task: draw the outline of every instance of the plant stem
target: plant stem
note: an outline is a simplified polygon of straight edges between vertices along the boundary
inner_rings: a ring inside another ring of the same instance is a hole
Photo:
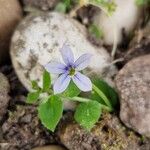
[[[111,104],[108,99],[105,95],[98,87],[93,84],[93,89],[104,101],[109,108],[113,109],[111,105]]]
[[[111,55],[113,59],[116,52],[117,48],[117,41],[116,28],[117,30],[116,24],[112,19],[110,14],[108,13],[106,9],[101,6],[94,3],[94,2],[90,2],[88,3],[99,8],[106,14],[112,23],[113,25],[113,31],[114,37],[113,46],[111,54]]]
[[[69,97],[68,99],[75,101],[82,102],[97,101],[95,100],[94,100],[86,98],[78,97]],[[102,108],[110,112],[114,111],[113,110],[112,108],[107,106],[100,103],[99,103]]]

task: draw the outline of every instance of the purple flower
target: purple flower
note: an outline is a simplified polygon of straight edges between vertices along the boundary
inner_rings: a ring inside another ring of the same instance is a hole
[[[58,79],[55,82],[53,87],[54,91],[55,94],[62,93],[68,86],[71,80],[72,79],[75,84],[76,84],[79,89],[86,92],[87,91],[91,91],[92,89],[92,84],[90,79],[84,75],[79,72],[87,67],[90,61],[92,55],[87,53],[82,55],[75,61],[74,60],[74,56],[69,46],[65,45],[63,45],[63,46],[60,50],[63,60],[65,64],[58,62],[51,62],[46,65],[45,68],[48,72],[55,74],[59,74],[60,75]]]

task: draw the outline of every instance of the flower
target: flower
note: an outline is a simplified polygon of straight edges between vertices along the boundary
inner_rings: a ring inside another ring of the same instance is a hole
[[[62,56],[63,60],[65,64],[58,62],[51,62],[44,66],[45,68],[49,73],[58,74],[60,75],[56,81],[55,81],[53,86],[54,92],[54,94],[62,93],[68,86],[71,80],[73,80],[73,81],[80,90],[85,92],[87,91],[91,91],[92,89],[92,84],[90,79],[84,75],[79,72],[87,67],[90,61],[92,55],[87,53],[82,55],[75,61],[74,60],[74,56],[69,46],[65,44],[64,44],[62,48],[61,47],[60,52]]]

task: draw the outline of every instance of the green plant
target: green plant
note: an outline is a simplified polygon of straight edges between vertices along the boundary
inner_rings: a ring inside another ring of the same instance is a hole
[[[115,107],[117,103],[117,94],[114,89],[109,86],[105,81],[98,79],[90,80],[88,77],[78,72],[86,67],[90,60],[91,56],[90,54],[84,54],[79,57],[75,62],[74,59],[73,54],[68,46],[64,45],[61,51],[62,56],[64,61],[66,65],[57,62],[50,62],[45,66],[45,70],[43,76],[43,86],[39,87],[37,81],[32,81],[32,87],[34,91],[28,94],[27,99],[27,103],[38,103],[38,115],[43,125],[49,130],[54,131],[63,114],[63,101],[67,100],[79,102],[76,108],[74,116],[75,120],[83,127],[88,130],[90,130],[98,120],[101,116],[102,110],[106,110],[110,112],[114,111]],[[60,74],[58,79],[55,82],[53,86],[52,85],[51,78],[49,72],[56,73]],[[81,91],[87,92],[89,93],[87,97],[82,97]]]

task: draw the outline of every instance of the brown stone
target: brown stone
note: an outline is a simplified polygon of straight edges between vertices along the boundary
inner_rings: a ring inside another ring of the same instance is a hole
[[[7,56],[7,59],[9,55],[8,54],[9,44],[12,33],[13,32],[15,28],[22,16],[22,13],[21,8],[18,1],[16,0],[0,0],[0,63],[6,59]]]
[[[121,106],[120,115],[121,119],[125,125],[143,135],[150,137],[150,55],[146,55],[144,56],[138,57],[132,60],[126,64],[116,77],[116,85],[119,93]]]

